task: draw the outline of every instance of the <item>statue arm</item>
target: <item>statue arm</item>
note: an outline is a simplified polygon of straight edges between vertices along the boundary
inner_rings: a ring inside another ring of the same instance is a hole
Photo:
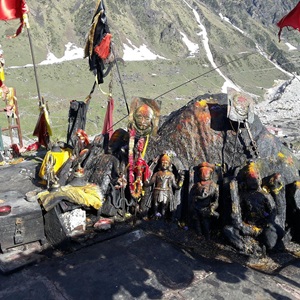
[[[219,188],[217,184],[215,182],[214,185],[215,191],[214,195],[214,199],[211,203],[210,205],[211,213],[213,214],[218,207],[219,205]]]
[[[236,180],[232,180],[230,183],[230,192],[232,203],[232,212],[231,214],[233,226],[238,229],[245,235],[256,236],[261,233],[262,228],[261,230],[260,228],[253,225],[248,224],[243,221],[240,203],[240,199],[238,191],[238,184]]]
[[[144,182],[144,186],[147,187],[154,185],[156,182],[157,173],[158,172],[154,173],[150,179],[151,180],[147,180]]]
[[[274,221],[277,213],[276,205],[274,200],[271,194],[268,194],[266,198],[265,208],[265,212],[269,215],[266,215],[266,217],[270,222]]]
[[[184,175],[184,171],[180,171],[178,172],[180,176],[180,177],[178,181],[179,182],[177,182],[174,174],[172,172],[172,187],[178,190],[182,188],[185,177]]]

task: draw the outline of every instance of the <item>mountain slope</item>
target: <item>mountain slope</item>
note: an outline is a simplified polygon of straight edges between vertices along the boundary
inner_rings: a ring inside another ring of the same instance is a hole
[[[146,46],[151,52],[166,58],[153,61],[135,62],[128,62],[119,65],[121,78],[114,69],[114,96],[117,102],[117,119],[127,115],[124,109],[124,97],[128,102],[134,95],[153,98],[159,97],[163,102],[162,113],[167,114],[200,94],[220,92],[226,81],[250,93],[260,102],[264,95],[277,79],[286,80],[290,78],[288,72],[299,72],[299,54],[297,50],[292,51],[285,41],[298,48],[300,37],[299,32],[284,30],[282,36],[282,43],[278,42],[276,22],[296,5],[298,1],[283,1],[255,0],[251,1],[225,0],[194,1],[186,0],[150,0],[145,2],[136,0],[105,0],[106,12],[117,54],[123,58],[125,45],[130,48]],[[34,53],[37,64],[44,60],[50,51],[57,57],[62,57],[68,41],[83,48],[95,7],[95,1],[91,0],[48,1],[42,0],[27,0],[30,10],[30,33],[32,38]],[[43,96],[48,100],[50,109],[53,113],[53,123],[58,132],[56,136],[64,136],[68,104],[68,100],[73,99],[84,100],[90,91],[93,83],[93,76],[89,70],[87,60],[82,60],[38,67],[39,82]],[[12,40],[2,39],[1,44],[5,54],[7,84],[17,87],[17,96],[24,100],[19,103],[21,112],[26,116],[35,115],[36,103],[36,91],[35,80],[32,68],[9,68],[15,66],[22,66],[32,63],[26,30],[20,37]],[[105,95],[96,90],[94,96],[101,99],[102,104],[96,101],[92,102],[93,109],[88,119],[88,129],[91,134],[100,130],[105,109]],[[1,23],[0,36],[12,34],[17,26],[17,20]],[[32,125],[24,120],[23,124],[29,135]],[[107,92],[108,77],[102,89]],[[122,93],[121,80],[126,93]],[[189,45],[194,45],[193,54]]]

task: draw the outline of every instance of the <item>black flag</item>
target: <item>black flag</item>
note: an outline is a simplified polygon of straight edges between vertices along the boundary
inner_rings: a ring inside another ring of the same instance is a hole
[[[89,67],[92,72],[97,76],[97,83],[99,84],[103,83],[105,64],[104,60],[109,56],[110,52],[111,35],[109,28],[107,24],[107,20],[103,0],[99,0],[93,17],[85,48],[85,58],[88,57],[89,59]]]

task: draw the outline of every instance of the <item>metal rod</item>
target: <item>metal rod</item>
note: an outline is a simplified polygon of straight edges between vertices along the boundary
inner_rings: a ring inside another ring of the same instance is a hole
[[[126,97],[125,92],[123,85],[122,80],[119,69],[118,63],[115,55],[114,49],[113,45],[111,48],[115,59],[115,63],[116,65],[119,78],[123,94],[125,101],[126,106],[128,114],[130,113],[129,108]]]
[[[240,128],[240,121],[238,121],[238,125],[236,135],[234,147],[234,150],[231,162],[231,166],[233,164],[235,156],[237,144],[239,134]]]
[[[40,91],[38,80],[36,67],[34,54],[33,49],[31,37],[29,28],[28,27],[27,25],[27,31],[29,42],[31,53],[33,65],[35,78],[37,90],[39,100],[39,104],[40,106],[42,105],[42,101]]]

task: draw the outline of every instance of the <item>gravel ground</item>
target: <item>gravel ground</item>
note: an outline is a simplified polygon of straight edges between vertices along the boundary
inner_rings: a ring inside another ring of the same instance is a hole
[[[255,113],[259,116],[262,123],[272,131],[279,137],[283,139],[294,152],[295,154],[299,156],[300,150],[300,108],[299,104],[300,92],[300,77],[295,77],[287,81],[280,81],[276,82],[273,88],[269,89],[265,95],[265,101],[255,105]]]

